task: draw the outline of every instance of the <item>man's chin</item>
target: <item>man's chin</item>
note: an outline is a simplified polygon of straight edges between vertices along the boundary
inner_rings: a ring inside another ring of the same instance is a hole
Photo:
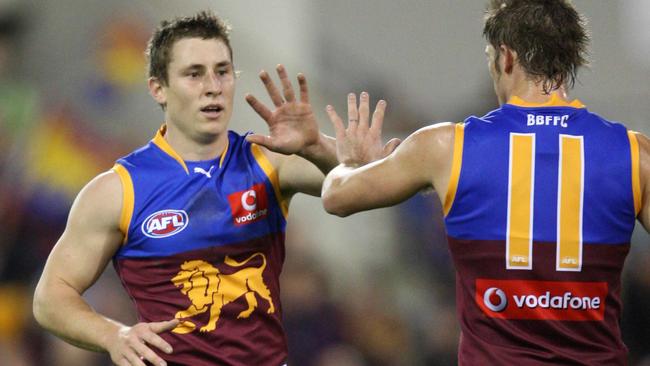
[[[209,144],[214,142],[222,135],[227,132],[226,126],[222,124],[219,124],[214,126],[207,126],[199,131],[197,131],[197,139],[200,143],[205,144]]]

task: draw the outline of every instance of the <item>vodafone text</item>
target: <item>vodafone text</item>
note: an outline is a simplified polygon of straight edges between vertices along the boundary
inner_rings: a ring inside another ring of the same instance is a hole
[[[268,209],[264,209],[254,212],[249,212],[247,215],[243,216],[235,217],[235,221],[237,224],[241,224],[246,222],[253,221],[257,219],[266,215],[268,211]]]
[[[488,317],[504,319],[568,320],[575,321],[595,321],[602,320],[604,316],[606,300],[608,293],[608,283],[602,282],[548,281],[525,280],[477,279],[475,293],[476,304]]]
[[[540,307],[541,308],[564,309],[597,309],[601,306],[601,301],[600,297],[591,297],[587,296],[581,297],[574,296],[571,292],[566,292],[562,295],[558,296],[551,296],[550,290],[544,294],[539,296],[531,295],[513,295],[512,297],[517,307],[521,308],[525,307],[532,308]]]

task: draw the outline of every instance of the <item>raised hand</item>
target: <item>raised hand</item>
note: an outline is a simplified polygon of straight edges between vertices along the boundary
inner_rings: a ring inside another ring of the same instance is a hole
[[[122,327],[115,336],[108,343],[107,350],[110,354],[112,361],[119,366],[145,366],[145,360],[154,365],[161,366],[165,366],[166,362],[153,351],[149,346],[153,346],[162,351],[169,354],[173,351],[171,345],[158,335],[159,334],[173,329],[180,323],[176,318],[168,321],[145,323],[139,323],[130,327]]]
[[[275,107],[273,112],[251,94],[247,94],[245,98],[250,105],[262,118],[269,126],[269,136],[254,134],[247,136],[248,141],[261,145],[275,152],[286,154],[296,154],[304,156],[307,149],[319,143],[319,128],[309,100],[306,77],[302,74],[297,75],[300,93],[300,99],[296,100],[293,88],[283,65],[278,65],[276,69],[282,86],[282,96],[266,71],[262,71],[259,75]]]
[[[382,128],[386,105],[385,100],[380,100],[377,105],[370,121],[369,96],[367,92],[362,92],[360,96],[360,102],[357,108],[356,94],[350,93],[347,100],[348,108],[348,125],[347,130],[332,105],[327,105],[327,112],[336,132],[336,147],[337,157],[340,163],[351,166],[360,166],[385,157],[391,153],[400,143],[399,139],[391,139],[386,145],[382,145]]]

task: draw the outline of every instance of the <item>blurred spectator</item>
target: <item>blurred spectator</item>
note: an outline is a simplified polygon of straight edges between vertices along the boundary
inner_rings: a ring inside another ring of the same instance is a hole
[[[0,222],[4,223],[0,227],[0,365],[31,365],[33,362],[26,338],[27,325],[31,317],[31,290],[29,286],[30,276],[38,265],[34,259],[30,259],[31,248],[22,245],[20,228],[24,222],[23,196],[18,172],[19,168],[15,163],[20,153],[20,143],[24,140],[25,132],[34,120],[36,100],[36,92],[22,80],[17,70],[20,58],[18,46],[23,24],[20,14],[12,8],[0,7]]]
[[[363,366],[367,365],[358,350],[350,346],[340,344],[325,349],[318,355],[315,362],[315,366]]]
[[[318,268],[318,264],[302,255],[294,252],[289,258],[302,258],[298,260],[287,260],[282,275],[282,288],[283,320],[287,334],[289,350],[289,364],[295,365],[314,366],[318,355],[330,346],[341,342],[341,320],[339,311],[331,301],[325,274]]]

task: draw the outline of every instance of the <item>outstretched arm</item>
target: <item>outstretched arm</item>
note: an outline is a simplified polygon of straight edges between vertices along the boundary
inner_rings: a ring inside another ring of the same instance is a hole
[[[373,133],[373,126],[368,128],[350,119],[347,130],[333,108],[328,108],[328,113],[336,131],[338,160],[343,162],[328,174],[323,185],[322,198],[326,211],[339,216],[346,216],[356,212],[394,205],[407,199],[419,191],[427,188],[434,187],[442,201],[446,192],[450,174],[454,142],[454,124],[447,123],[426,127],[413,133],[391,154],[380,160],[364,165],[367,156],[372,149],[372,144],[364,143]],[[383,118],[383,110],[379,114],[375,111],[373,118],[373,125]]]
[[[122,199],[121,184],[117,175],[113,171],[99,176],[92,181],[82,190],[72,206],[66,229],[50,255],[35,291],[33,309],[35,318],[42,326],[73,345],[91,350],[109,352],[114,363],[118,365],[132,365],[145,366],[143,360],[147,360],[157,365],[165,365],[164,361],[152,351],[151,346],[168,353],[172,351],[171,346],[156,334],[173,329],[178,324],[177,320],[153,323],[142,323],[129,327],[96,313],[81,296],[97,279],[104,270],[108,262],[122,243],[123,236],[119,229],[119,221]]]

